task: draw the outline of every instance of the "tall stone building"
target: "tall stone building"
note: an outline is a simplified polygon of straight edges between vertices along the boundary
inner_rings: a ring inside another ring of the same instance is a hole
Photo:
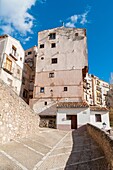
[[[1,79],[7,84],[19,95],[20,95],[21,88],[22,82],[22,74],[24,62],[24,51],[19,41],[8,35],[1,35],[0,38],[0,79]]]
[[[37,50],[37,46],[35,46],[31,48],[26,50],[25,53],[25,61],[23,70],[23,74],[22,85],[21,96],[24,100],[25,101],[29,104],[29,100],[33,98],[33,92],[34,86],[35,76],[36,64]]]
[[[54,29],[42,31],[38,33],[38,53],[36,63],[35,83],[34,90],[34,94],[33,99],[30,103],[36,113],[39,113],[48,108],[49,108],[54,104],[60,102],[80,102],[84,100],[83,85],[83,78],[84,78],[86,74],[88,69],[87,48],[87,42],[86,31],[85,29],[67,28],[63,27],[59,27]]]

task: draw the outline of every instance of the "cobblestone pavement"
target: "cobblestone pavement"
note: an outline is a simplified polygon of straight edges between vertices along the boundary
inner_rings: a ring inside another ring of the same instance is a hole
[[[13,141],[7,144],[0,146],[0,170],[65,170],[107,170],[107,164],[103,153],[97,145],[87,133],[86,130],[81,130],[81,129],[73,131],[66,132],[53,129],[40,129],[40,132],[36,135],[31,137]]]

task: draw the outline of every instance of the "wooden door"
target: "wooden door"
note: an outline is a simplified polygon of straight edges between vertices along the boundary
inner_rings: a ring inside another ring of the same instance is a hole
[[[77,115],[72,115],[71,118],[71,129],[77,129]]]

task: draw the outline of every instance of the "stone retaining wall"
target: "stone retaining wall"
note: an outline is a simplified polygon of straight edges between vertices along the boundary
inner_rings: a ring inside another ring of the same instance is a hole
[[[39,118],[23,100],[8,86],[0,80],[0,143],[5,143],[17,138],[21,138],[26,137],[33,134],[38,131],[39,127]]]
[[[113,141],[109,136],[109,135],[105,133],[105,132],[98,128],[90,124],[87,124],[87,130],[92,137],[99,145],[104,152],[109,165],[108,170],[112,170],[113,168]]]

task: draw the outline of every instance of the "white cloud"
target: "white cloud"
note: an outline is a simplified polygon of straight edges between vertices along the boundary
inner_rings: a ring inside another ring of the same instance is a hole
[[[69,19],[66,19],[70,21],[66,23],[65,26],[68,27],[76,27],[76,24],[80,24],[85,25],[87,23],[89,23],[87,19],[88,15],[89,11],[90,13],[90,8],[88,8],[88,10],[81,14],[76,15],[76,14],[68,18]]]
[[[29,14],[28,10],[31,9],[32,6],[35,5],[36,0],[5,0],[1,0],[1,4],[0,15],[1,24],[0,28],[2,31],[2,33],[14,34],[16,32],[24,36],[27,35],[28,31],[30,33],[32,33],[32,30],[34,18],[31,14]]]
[[[87,16],[89,12],[90,11],[87,11],[83,14],[82,14],[80,23],[83,25],[87,23],[88,23]]]
[[[75,24],[71,22],[69,22],[65,24],[67,26],[65,27],[70,27],[74,28],[75,26]]]
[[[30,37],[28,37],[24,39],[22,39],[24,45],[25,43],[26,45],[26,41],[27,42],[33,37],[28,36]]]

